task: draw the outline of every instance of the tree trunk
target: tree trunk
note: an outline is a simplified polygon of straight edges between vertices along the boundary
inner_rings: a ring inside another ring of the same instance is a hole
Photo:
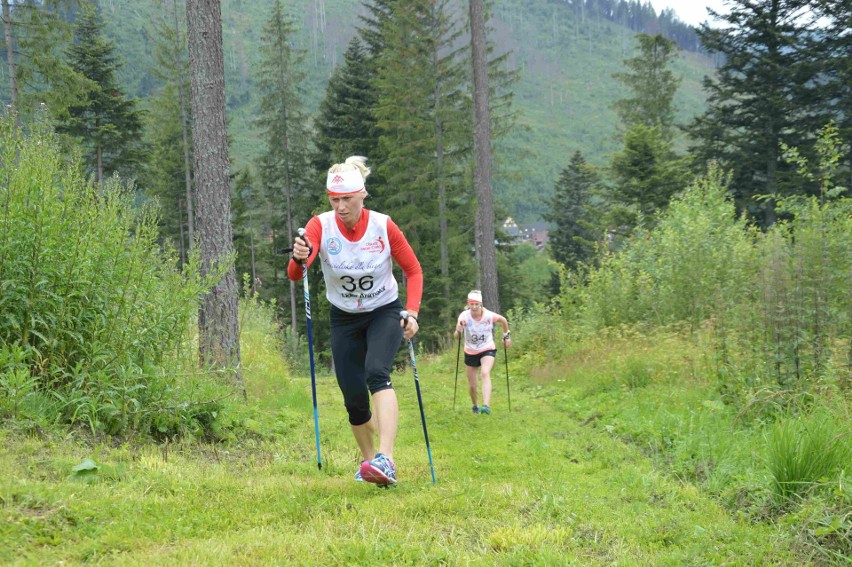
[[[224,68],[221,13],[219,0],[187,0],[188,40],[191,90],[190,97],[194,139],[194,158],[197,201],[198,240],[202,270],[206,274],[216,270],[223,264],[228,264],[227,270],[214,288],[203,298],[199,316],[199,346],[201,363],[229,373],[235,385],[245,394],[240,369],[237,284],[233,262],[233,245],[230,215],[229,164],[225,113]]]
[[[2,0],[2,13],[4,25],[4,32],[7,55],[7,59],[10,77],[10,94],[12,107],[16,108],[17,99],[18,97],[17,84],[16,67],[14,55],[14,45],[12,33],[12,28],[10,7],[9,0]]]
[[[186,113],[186,103],[184,93],[185,78],[183,72],[183,61],[177,61],[178,75],[178,87],[182,132],[184,161],[185,187],[187,211],[188,248],[191,252],[195,245],[194,222],[194,215],[190,153],[190,145],[188,133],[188,123]],[[173,5],[174,9],[175,31],[177,38],[177,44],[180,45],[180,33],[177,15],[177,9],[176,0],[174,0]]]
[[[186,263],[187,257],[185,251],[185,243],[183,225],[183,198],[178,198],[179,213],[178,218],[179,240],[180,264],[182,266]]]
[[[99,142],[96,147],[96,171],[97,181],[99,192],[100,197],[103,197],[103,154],[102,147]]]
[[[288,132],[284,132],[284,155],[287,156],[287,164],[285,168],[286,198],[286,204],[287,230],[288,240],[293,238],[295,231],[293,226],[292,203],[293,184],[289,165],[289,141]],[[297,332],[296,291],[296,286],[294,281],[289,280],[290,294],[291,318],[291,327],[294,337]]]
[[[440,270],[444,291],[444,297],[448,305],[452,304],[450,295],[451,289],[449,270],[448,237],[447,202],[446,191],[446,183],[444,178],[443,127],[440,115],[441,96],[439,83],[436,83],[434,95],[435,99],[435,127],[436,149],[436,168],[438,188],[439,223],[440,237]],[[436,49],[433,53],[433,64],[437,70],[439,53]]]
[[[493,197],[491,186],[491,168],[492,164],[490,120],[485,31],[484,9],[482,0],[470,0],[470,18],[473,74],[474,86],[474,148],[476,159],[474,178],[479,206],[478,214],[481,231],[479,246],[481,261],[480,269],[482,280],[483,303],[490,309],[499,312],[499,301],[494,224]]]

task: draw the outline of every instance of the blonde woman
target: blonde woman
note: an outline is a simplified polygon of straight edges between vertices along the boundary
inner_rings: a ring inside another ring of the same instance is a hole
[[[403,337],[410,340],[419,330],[418,317],[423,287],[423,273],[417,257],[399,227],[386,215],[364,208],[364,199],[368,196],[365,181],[370,172],[364,157],[352,156],[328,169],[326,184],[331,210],[314,217],[307,223],[304,237],[295,237],[293,245],[293,258],[287,267],[290,280],[302,279],[302,262],[310,266],[319,255],[325,282],[326,296],[330,303],[331,346],[338,384],[342,393],[352,431],[363,459],[354,479],[386,486],[397,483],[396,469],[393,457],[398,421],[398,401],[390,379],[390,371]],[[392,271],[394,261],[402,268],[407,280],[406,309],[409,315],[407,322],[399,318],[403,307],[398,297],[398,284]],[[378,449],[374,441],[378,434]]]

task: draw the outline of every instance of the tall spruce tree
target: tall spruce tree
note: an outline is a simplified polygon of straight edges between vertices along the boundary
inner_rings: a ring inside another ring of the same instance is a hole
[[[247,167],[238,171],[233,180],[232,200],[233,238],[236,255],[235,268],[238,278],[249,275],[249,286],[252,292],[265,293],[270,274],[276,275],[269,261],[274,258],[269,239],[262,236],[269,233],[268,217],[264,214],[268,209],[268,203],[260,186],[249,168]]]
[[[7,65],[9,69],[10,96],[16,98],[16,109],[23,118],[45,105],[54,117],[67,117],[67,106],[82,100],[90,82],[72,69],[66,60],[64,49],[72,40],[73,28],[70,22],[79,0],[18,0],[14,2],[4,1],[4,9],[8,6],[8,13],[3,14]]]
[[[152,74],[163,84],[152,96],[149,107],[157,111],[148,113],[146,133],[151,151],[147,166],[146,184],[148,192],[158,198],[161,204],[162,233],[181,246],[184,258],[195,242],[194,219],[194,198],[192,190],[192,143],[188,120],[189,71],[186,52],[185,13],[178,9],[176,0],[163,0],[159,4],[161,10],[154,20],[154,54],[157,65]]]
[[[485,20],[485,10],[483,0],[469,0],[471,51],[471,60],[473,76],[472,84],[474,101],[473,108],[474,127],[473,132],[475,161],[474,172],[474,184],[479,205],[476,220],[477,247],[481,269],[483,299],[494,311],[499,311],[499,288],[494,227],[494,218],[492,181],[491,177],[492,169],[491,122],[489,100],[490,95],[487,64],[487,42]]]
[[[75,26],[73,46],[67,51],[72,69],[88,80],[88,88],[82,101],[68,106],[68,117],[58,123],[57,130],[79,139],[84,147],[86,164],[95,175],[98,183],[102,183],[105,174],[119,173],[124,176],[131,176],[143,157],[141,140],[142,112],[136,108],[137,100],[124,96],[115,75],[121,63],[115,53],[114,44],[103,35],[104,24],[93,5],[86,3],[83,7]]]
[[[334,69],[327,85],[325,95],[320,104],[318,116],[315,122],[314,152],[311,160],[317,175],[317,189],[321,189],[325,181],[324,174],[333,163],[341,163],[347,156],[362,155],[374,161],[378,156],[378,133],[373,113],[377,100],[377,91],[371,86],[375,76],[375,70],[364,43],[359,37],[354,36],[343,55],[343,63]],[[382,185],[376,171],[370,175],[370,185]],[[371,201],[377,197],[371,195]]]
[[[342,163],[345,158],[352,155],[362,155],[369,158],[368,164],[372,167],[379,161],[378,133],[373,112],[377,99],[377,92],[372,83],[375,78],[375,68],[371,57],[363,41],[357,35],[350,42],[345,52],[342,64],[335,68],[326,87],[325,95],[320,104],[318,116],[314,122],[313,152],[311,158],[311,169],[314,179],[308,186],[301,212],[309,214],[318,210],[328,210],[329,204],[325,188],[326,172],[333,163]],[[310,289],[317,291],[312,298],[311,308],[315,319],[321,317],[330,307],[324,294],[319,292],[324,284],[320,270],[309,270]],[[384,211],[381,174],[374,167],[368,181],[369,198],[365,204],[368,208]],[[318,325],[313,329],[316,354],[320,360],[330,360],[329,330],[327,326]],[[300,227],[308,220],[308,216],[300,216]]]
[[[606,222],[617,231],[631,230],[642,217],[646,225],[652,222],[655,213],[666,206],[673,195],[686,185],[686,176],[683,161],[673,152],[674,124],[674,112],[673,99],[680,82],[670,68],[676,49],[674,43],[659,35],[638,34],[639,54],[624,61],[627,71],[613,74],[631,90],[631,95],[614,103],[623,127],[623,148],[613,156],[610,168],[614,183],[608,199],[610,205]]]
[[[676,44],[659,34],[653,36],[642,33],[636,35],[639,44],[639,54],[624,61],[626,71],[612,74],[631,90],[631,95],[615,102],[614,106],[621,120],[624,125],[642,124],[650,128],[659,127],[664,138],[671,139],[676,109],[673,104],[673,99],[681,81],[673,72],[670,67],[677,50]]]
[[[448,195],[463,190],[463,150],[469,139],[466,116],[463,63],[451,47],[460,32],[447,2],[419,1],[396,4],[382,29],[384,49],[377,58],[377,78],[375,84],[380,96],[375,112],[378,123],[383,162],[377,167],[392,194],[385,201],[388,210],[406,234],[424,266],[441,266],[442,277],[429,277],[424,290],[423,309],[436,315],[423,322],[424,340],[437,340],[437,334],[446,328],[452,315],[449,279],[449,224]],[[408,76],[408,80],[400,81],[399,76]]]
[[[814,103],[823,115],[818,119],[827,124],[831,119],[836,123],[841,141],[841,158],[840,171],[845,171],[845,185],[852,190],[852,32],[852,2],[836,0],[816,0],[816,10],[824,30],[809,38],[808,50],[811,54],[810,60],[816,71],[815,80],[820,86],[814,94]]]
[[[715,78],[706,77],[703,84],[708,96],[708,110],[691,123],[687,129],[696,142],[690,150],[700,168],[710,161],[718,161],[734,172],[730,186],[739,208],[746,210],[764,226],[772,224],[776,217],[773,202],[756,200],[756,195],[783,194],[817,190],[813,185],[806,182],[782,156],[781,143],[798,148],[806,155],[810,155],[813,134],[822,126],[813,111],[815,81],[819,72],[809,62],[807,46],[809,39],[814,37],[815,14],[811,13],[812,0],[731,0],[729,13],[722,15],[713,13],[724,25],[701,24],[698,32],[705,50],[725,56]]]
[[[199,250],[204,275],[223,271],[222,276],[214,288],[203,298],[199,316],[199,342],[200,360],[203,365],[230,372],[232,381],[245,397],[245,389],[240,370],[240,356],[238,306],[238,289],[233,262],[233,250],[227,133],[225,113],[225,91],[221,12],[218,0],[187,0],[188,44],[190,68],[191,106],[195,147],[194,166],[198,201],[197,214],[199,238]]]
[[[562,172],[554,190],[554,194],[550,203],[550,212],[543,217],[555,227],[548,233],[550,249],[554,259],[571,270],[586,262],[594,255],[594,243],[599,238],[593,217],[593,197],[600,181],[598,172],[588,163],[578,149],[572,156],[568,165]]]
[[[260,97],[259,121],[265,149],[258,163],[265,194],[269,201],[266,210],[269,214],[268,223],[271,230],[285,246],[292,239],[296,228],[310,217],[304,206],[297,207],[297,197],[308,194],[313,181],[309,173],[309,162],[307,118],[303,109],[301,86],[305,74],[300,68],[306,52],[292,48],[295,29],[292,19],[284,14],[280,0],[276,0],[261,36],[261,53],[260,76],[258,82]],[[287,291],[292,331],[297,331],[296,283],[282,275],[282,281],[272,280],[273,285],[285,284]],[[278,246],[274,242],[273,253]]]

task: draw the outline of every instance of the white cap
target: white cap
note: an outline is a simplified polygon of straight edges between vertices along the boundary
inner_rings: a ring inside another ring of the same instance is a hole
[[[467,301],[470,302],[477,302],[482,303],[482,295],[480,291],[478,291],[474,290],[469,293],[467,297]]]
[[[358,169],[328,173],[326,186],[328,193],[334,196],[355,193],[364,189],[365,185],[364,179]]]

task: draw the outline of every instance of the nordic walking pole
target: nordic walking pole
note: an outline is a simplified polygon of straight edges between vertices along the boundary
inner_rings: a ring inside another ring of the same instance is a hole
[[[417,396],[424,435],[433,484],[436,484],[436,479],[431,452],[428,435],[425,416],[420,388],[413,344],[412,340],[408,338],[408,348],[414,375]],[[399,313],[404,322],[407,326],[408,312],[404,310]]]
[[[456,397],[458,376],[461,345],[461,335],[459,335],[457,353],[457,362],[455,376],[454,389],[453,410],[455,410],[456,404]]]
[[[509,380],[508,359],[507,350],[504,338],[504,354],[506,373],[507,392],[508,406],[510,413],[511,411],[511,400],[509,384]]]
[[[313,404],[313,410],[315,430],[315,437],[317,456],[317,463],[318,469],[322,470],[322,465],[320,449],[320,437],[318,413],[316,383],[314,354],[312,332],[312,324],[308,275],[307,260],[302,263],[302,268],[304,291],[304,296],[306,319],[309,355]],[[306,232],[304,228],[298,228],[298,235],[303,238]]]

